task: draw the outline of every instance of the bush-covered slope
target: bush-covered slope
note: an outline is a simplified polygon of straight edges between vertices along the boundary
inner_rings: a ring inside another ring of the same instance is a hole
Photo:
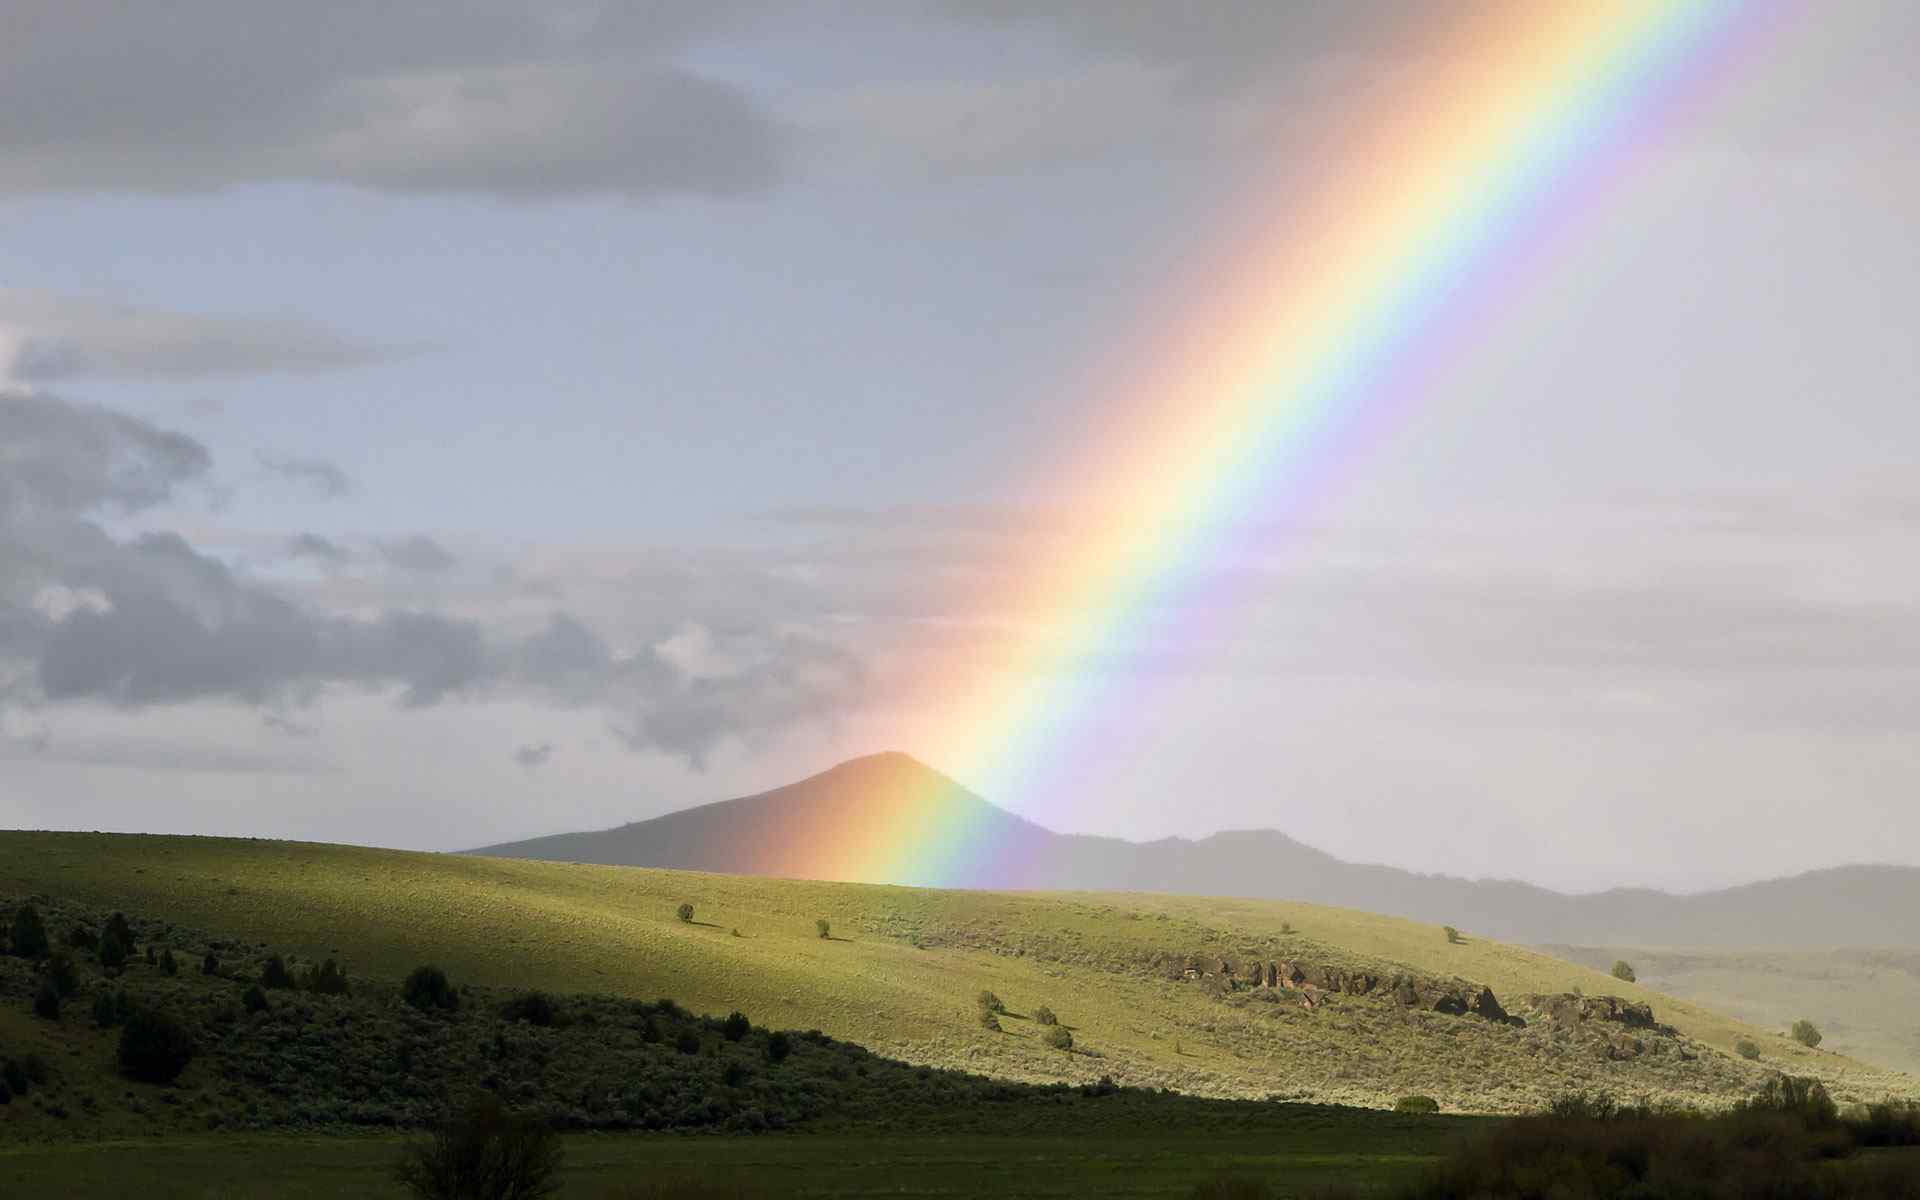
[[[280,949],[310,963],[338,951],[357,975],[390,986],[428,960],[470,985],[647,999],[670,995],[698,1013],[742,1009],[767,1028],[813,1028],[906,1061],[1036,1082],[1090,1083],[1102,1077],[1210,1096],[1285,1096],[1378,1106],[1412,1091],[1436,1096],[1450,1108],[1515,1111],[1581,1086],[1711,1103],[1750,1091],[1773,1065],[1826,1077],[1843,1092],[1873,1096],[1904,1085],[1837,1056],[1768,1042],[1768,1061],[1755,1066],[1726,1054],[1737,1037],[1765,1037],[1720,1016],[1562,962],[1473,938],[1450,945],[1438,927],[1307,905],[1149,896],[954,892],[486,859],[277,842],[109,835],[0,833],[0,897],[44,894]],[[1486,985],[1513,1011],[1526,993],[1614,993],[1651,1004],[1677,1037],[1535,1020],[1528,1028],[1407,1007],[1389,995],[1395,974],[1435,987]],[[1281,961],[1378,982],[1369,995],[1325,995],[1309,1010],[1306,991],[1245,987],[1251,962]],[[1032,1014],[1043,1004],[1073,1031],[1072,1054],[1048,1047]],[[1010,1009],[997,1033],[981,1028],[976,996],[991,989]],[[1643,1042],[1644,1051],[1621,1054],[1616,1034]],[[1225,979],[1208,958],[1232,960],[1236,976]]]

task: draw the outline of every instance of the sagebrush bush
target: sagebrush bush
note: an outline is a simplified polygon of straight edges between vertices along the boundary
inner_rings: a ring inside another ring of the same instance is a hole
[[[76,966],[71,956],[63,951],[55,951],[44,962],[44,978],[58,993],[63,1000],[74,995],[79,990],[79,978]]]
[[[683,902],[677,907],[676,914],[679,920],[684,923],[692,923],[695,912],[694,906],[690,903]]]
[[[552,999],[543,992],[535,990],[523,994],[508,1002],[502,1009],[502,1017],[509,1021],[519,1021],[542,1027],[550,1027],[555,1023],[556,1009]]]
[[[1624,960],[1617,960],[1611,970],[1612,977],[1625,982],[1637,982],[1637,975],[1633,967]]]
[[[325,995],[350,995],[350,986],[347,978],[334,958],[328,958],[316,968],[310,968],[303,977],[301,986],[309,992]]]
[[[1444,925],[1443,929],[1446,939],[1449,944],[1456,944],[1461,943],[1463,939],[1461,933],[1457,928],[1450,925]]]
[[[1794,1040],[1809,1048],[1816,1048],[1823,1039],[1822,1035],[1812,1022],[1805,1019],[1796,1020],[1791,1028],[1791,1035]]]
[[[1758,1061],[1761,1057],[1761,1048],[1750,1039],[1741,1038],[1735,1042],[1735,1051],[1741,1058],[1751,1061]]]
[[[1006,1012],[1005,1005],[996,994],[989,990],[983,990],[978,994],[977,1003],[983,1012],[995,1014],[1002,1014]]]
[[[442,1121],[427,1140],[406,1147],[393,1172],[398,1183],[419,1200],[539,1200],[557,1193],[563,1153],[559,1138],[548,1124],[533,1115],[508,1112],[495,1097],[482,1094]]]
[[[695,1055],[699,1053],[702,1045],[700,1037],[692,1031],[685,1031],[677,1036],[676,1045],[678,1052],[684,1055]]]
[[[1432,1097],[1421,1095],[1408,1095],[1397,1098],[1392,1111],[1405,1114],[1437,1114],[1440,1110],[1440,1104]]]
[[[1037,1007],[1033,1014],[1033,1019],[1042,1026],[1052,1026],[1058,1023],[1057,1015],[1048,1007],[1043,1005]]]
[[[248,987],[242,994],[241,1001],[243,1009],[249,1014],[267,1011],[270,1006],[266,993],[260,985],[256,983]]]
[[[36,1016],[48,1020],[56,1021],[60,1018],[61,1002],[61,994],[50,980],[43,980],[36,992],[33,1004],[33,1010]]]
[[[122,941],[113,929],[109,928],[99,941],[97,955],[101,967],[108,973],[116,973],[125,967],[131,952],[129,943]]]
[[[168,1083],[175,1079],[193,1058],[196,1050],[194,1040],[184,1026],[172,1016],[150,1009],[138,1009],[130,1015],[122,1031],[118,1047],[118,1059],[122,1072],[133,1079],[150,1083]]]
[[[15,911],[11,929],[11,952],[14,956],[36,961],[46,958],[51,948],[45,924],[36,907],[28,902]]]
[[[775,1031],[769,1035],[765,1049],[765,1056],[770,1063],[781,1063],[789,1057],[792,1051],[792,1041],[788,1034],[782,1031]]]
[[[982,1007],[979,1014],[979,1022],[982,1028],[991,1032],[1002,1032],[1002,1026],[994,1010]]]
[[[1048,1027],[1043,1035],[1043,1042],[1051,1048],[1064,1051],[1072,1049],[1074,1043],[1071,1033],[1063,1026],[1055,1024]]]
[[[736,1043],[742,1040],[751,1029],[750,1021],[744,1014],[736,1010],[731,1013],[723,1022],[721,1028],[722,1035],[727,1041]]]
[[[814,932],[818,933],[823,941],[833,936],[833,925],[825,917],[821,918],[813,923]]]

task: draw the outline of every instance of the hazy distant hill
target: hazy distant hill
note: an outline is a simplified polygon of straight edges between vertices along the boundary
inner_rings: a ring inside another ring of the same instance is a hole
[[[480,849],[484,855],[850,881],[1024,889],[1118,890],[1302,900],[1438,922],[1506,941],[1611,945],[1920,947],[1920,868],[1854,865],[1689,896],[1635,888],[1574,896],[1512,881],[1475,881],[1340,860],[1275,831],[1233,831],[1195,840],[1174,838],[1148,843],[1055,833],[1000,809],[902,753],[855,759],[816,776],[760,795],[700,806],[610,830],[556,835]],[[912,850],[903,854],[863,841],[885,830],[901,830]]]

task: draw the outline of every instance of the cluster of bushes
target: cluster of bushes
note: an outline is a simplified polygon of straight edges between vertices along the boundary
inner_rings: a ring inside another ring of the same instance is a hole
[[[1657,1197],[1793,1197],[1799,1200],[1883,1200],[1920,1194],[1911,1165],[1889,1161],[1846,1163],[1857,1146],[1920,1143],[1920,1112],[1892,1104],[1871,1109],[1858,1120],[1843,1119],[1819,1081],[1780,1075],[1734,1112],[1713,1116],[1617,1104],[1604,1096],[1576,1095],[1558,1099],[1544,1115],[1506,1122],[1461,1149],[1401,1194],[1404,1200],[1450,1200],[1461,1197],[1507,1200],[1538,1196],[1577,1196],[1600,1200]]]

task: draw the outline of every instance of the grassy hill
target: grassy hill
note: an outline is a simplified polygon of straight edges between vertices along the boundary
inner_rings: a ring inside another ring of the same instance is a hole
[[[1689,949],[1668,947],[1551,945],[1539,948],[1558,957],[1600,968],[1622,958],[1633,963],[1643,984],[1766,1028],[1784,1031],[1795,1019],[1808,1018],[1823,1032],[1825,1048],[1906,1072],[1920,1072],[1920,958],[1920,951],[1896,949]]]
[[[1037,888],[1294,898],[1424,920],[1443,920],[1512,942],[1700,946],[1920,946],[1920,868],[1879,865],[1848,866],[1687,896],[1630,888],[1574,896],[1515,881],[1466,879],[1344,861],[1272,830],[1232,831],[1194,840],[1170,838],[1148,843],[1056,833],[1004,811],[905,754],[865,756],[768,793],[689,808],[609,830],[560,834],[483,849],[492,856],[849,881],[1008,889]],[[959,875],[938,873],[957,830],[970,849]]]
[[[763,1027],[815,1029],[906,1061],[1036,1082],[1114,1080],[1215,1097],[1282,1097],[1378,1105],[1417,1091],[1458,1110],[1519,1110],[1576,1087],[1716,1104],[1752,1089],[1775,1067],[1828,1078],[1842,1096],[1875,1097],[1911,1084],[1835,1054],[1807,1050],[1691,1003],[1679,1002],[1575,965],[1475,937],[1450,945],[1438,926],[1297,903],[1113,894],[1009,894],[826,883],[400,852],[327,845],[176,837],[0,832],[0,898],[43,894],[281,948],[311,961],[337,954],[354,977],[394,982],[420,962],[436,962],[462,983],[651,999],[667,995],[699,1013],[742,1009]],[[1616,1058],[1588,1032],[1536,1019],[1528,1028],[1407,1008],[1378,995],[1331,995],[1309,1011],[1295,993],[1237,990],[1218,978],[1181,979],[1180,964],[1217,958],[1295,960],[1353,972],[1461,979],[1490,987],[1512,1007],[1523,993],[1584,991],[1649,1002],[1680,1038],[1646,1037],[1658,1053]],[[1073,1054],[1048,1049],[1031,1015],[1044,1004],[1074,1031]],[[998,1034],[980,1028],[975,996],[993,990],[1011,1010]],[[1766,1062],[1751,1065],[1726,1053],[1741,1036],[1763,1042]],[[694,922],[676,919],[679,904],[694,905]],[[830,921],[833,938],[818,937],[816,920]]]

